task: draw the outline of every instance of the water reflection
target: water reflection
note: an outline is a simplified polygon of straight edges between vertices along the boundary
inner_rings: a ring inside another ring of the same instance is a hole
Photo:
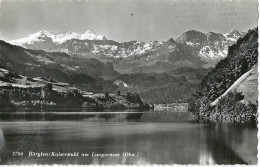
[[[257,132],[256,128],[252,128],[250,124],[231,124],[225,123],[227,124],[211,124],[206,127],[206,134],[207,148],[211,153],[214,160],[217,164],[250,164],[258,162],[256,158],[257,153],[257,149],[256,145],[253,146],[249,144],[252,142],[256,144],[257,136],[256,137]],[[247,147],[241,149],[241,145],[247,145]],[[246,149],[249,153],[243,153]],[[248,154],[251,154],[252,156],[248,158]],[[215,150],[213,152],[210,150]]]
[[[204,129],[208,129],[205,127],[202,128],[201,127],[199,131],[200,135],[200,149],[198,157],[199,161],[199,164],[206,165],[212,165],[216,164],[216,163],[213,158],[210,150],[208,146],[208,145],[212,143],[208,142],[207,137],[207,131]]]
[[[73,120],[96,121],[146,121],[161,122],[161,121],[165,122],[169,121],[174,122],[180,122],[189,121],[189,117],[190,113],[181,111],[179,112],[125,112],[77,112],[73,110],[75,112],[7,112],[0,112],[0,120],[5,121],[49,121],[66,120],[64,121]]]
[[[49,121],[66,120],[64,121],[72,120],[77,121],[81,120],[88,121],[148,121],[161,122],[161,121],[165,122],[169,121],[173,122],[179,122],[188,121],[189,119],[189,113],[187,112],[115,112],[79,112],[7,112],[0,112],[0,120],[5,121]]]
[[[4,149],[5,141],[4,135],[2,129],[0,129],[0,154],[3,147]]]
[[[48,117],[44,116],[45,121],[27,121],[3,122],[0,123],[0,139],[2,164],[96,164],[256,164],[257,145],[256,128],[240,124],[194,124],[187,121],[175,122],[175,118],[182,118],[182,116],[177,114],[135,113],[122,113],[114,114],[110,113],[100,114],[93,114],[76,114],[77,121],[71,120],[60,119],[62,114],[52,115],[51,119],[59,118],[59,121],[46,121]],[[89,157],[27,157],[29,156],[17,157],[11,156],[13,151],[23,151],[25,155],[30,151],[37,152],[48,152],[52,151],[69,153],[70,152],[91,153],[93,152],[101,154],[112,153],[121,153],[125,152],[138,153],[138,157],[118,157],[106,158],[87,156]],[[36,116],[37,120],[40,118]]]

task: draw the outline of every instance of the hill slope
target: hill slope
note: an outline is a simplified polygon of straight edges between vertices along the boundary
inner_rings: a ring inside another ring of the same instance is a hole
[[[243,97],[244,96],[243,100],[241,100],[241,103],[246,104],[247,104],[251,103],[256,105],[257,104],[258,94],[257,88],[258,82],[258,78],[257,65],[255,65],[249,71],[244,74],[230,86],[228,90],[219,97],[213,102],[212,101],[211,106],[215,106],[218,105],[221,99],[226,98],[224,97],[231,93],[242,93]]]
[[[123,74],[117,77],[114,82],[119,88],[122,92],[126,91],[133,92],[137,92],[145,102],[153,103],[157,104],[164,103],[183,102],[187,102],[189,98],[195,91],[198,85],[202,78],[209,72],[205,69],[183,68],[178,68],[178,69],[163,73],[141,73]]]

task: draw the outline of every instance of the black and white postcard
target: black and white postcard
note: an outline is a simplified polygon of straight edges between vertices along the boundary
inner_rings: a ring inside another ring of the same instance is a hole
[[[258,0],[253,0],[0,0],[0,165],[152,165],[156,164],[169,165],[210,165],[217,164],[232,165],[237,164],[256,165],[258,161],[257,139],[258,111]]]

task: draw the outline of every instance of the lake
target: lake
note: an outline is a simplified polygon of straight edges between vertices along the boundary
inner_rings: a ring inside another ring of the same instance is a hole
[[[257,164],[257,130],[256,125],[249,124],[229,123],[193,123],[188,121],[189,113],[181,111],[182,112],[147,112],[143,113],[137,112],[61,112],[24,112],[0,113],[0,156],[1,164]]]

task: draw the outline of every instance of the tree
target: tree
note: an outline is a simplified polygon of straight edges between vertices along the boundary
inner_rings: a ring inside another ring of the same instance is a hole
[[[108,98],[109,96],[109,94],[107,90],[105,93],[105,98]]]
[[[248,71],[248,63],[246,58],[244,58],[240,61],[242,62],[241,69],[241,75],[242,75]]]
[[[53,86],[51,83],[49,83],[45,85],[44,88],[45,90],[50,91],[52,90]]]
[[[234,99],[235,97],[235,101],[240,101],[244,99],[244,94],[243,96],[242,92],[238,92],[236,93],[235,93],[234,97],[235,95]]]

